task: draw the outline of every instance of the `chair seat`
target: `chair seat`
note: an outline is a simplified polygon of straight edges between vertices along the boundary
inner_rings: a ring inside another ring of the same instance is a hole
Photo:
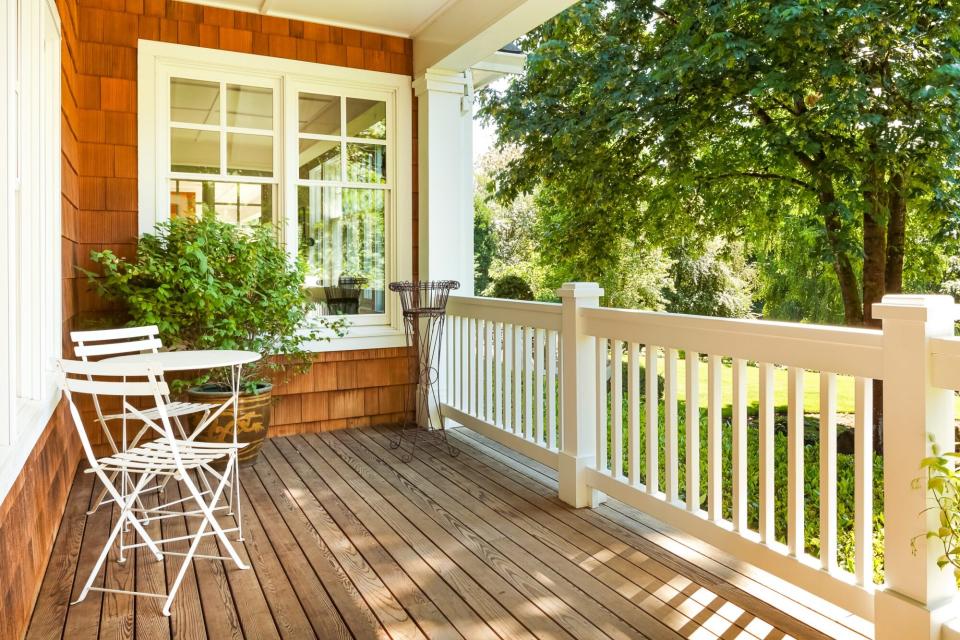
[[[216,404],[202,403],[171,402],[164,405],[169,418],[205,412],[220,406]],[[140,420],[139,416],[131,412],[124,413],[105,416],[103,420],[119,420],[125,417],[129,420]],[[155,408],[140,412],[144,417],[151,420],[160,420],[160,416],[159,409]]]
[[[98,463],[106,470],[115,471],[149,471],[154,473],[167,471],[172,472],[178,470],[169,439],[161,438],[131,449],[98,459]],[[248,443],[211,443],[182,440],[175,440],[176,445],[185,469],[193,469],[225,457],[229,456],[232,450],[238,450],[245,447]],[[86,472],[93,472],[91,468]]]

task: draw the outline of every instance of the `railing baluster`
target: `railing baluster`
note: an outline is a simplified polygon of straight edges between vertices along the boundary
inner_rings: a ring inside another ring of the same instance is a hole
[[[525,366],[524,359],[523,340],[522,342],[523,328],[515,325],[513,329],[513,377],[512,381],[513,387],[513,432],[518,435],[522,436],[523,432],[522,382]]]
[[[534,410],[533,405],[533,354],[531,353],[533,346],[533,328],[525,326],[523,332],[523,369],[524,403],[523,407],[524,429],[524,436],[528,439],[533,439]]]
[[[837,568],[837,440],[836,413],[836,374],[823,371],[820,375],[820,533],[820,554],[821,566],[829,572]]]
[[[659,435],[658,412],[658,348],[648,343],[645,347],[645,367],[646,393],[645,397],[646,411],[646,489],[649,494],[655,494],[659,487]]]
[[[472,362],[473,378],[472,394],[473,396],[473,414],[479,417],[483,417],[483,399],[482,395],[483,383],[483,371],[481,355],[483,321],[479,319],[474,319],[472,330],[472,342],[474,349]]]
[[[631,485],[640,486],[640,449],[641,445],[640,438],[640,416],[639,347],[637,343],[630,342],[628,346],[628,436],[627,444],[628,450],[627,476]]]
[[[550,331],[548,334],[547,371],[547,427],[548,447],[551,449],[557,449],[557,396],[556,398],[557,379],[558,335],[556,331]]]
[[[595,456],[595,468],[602,472],[607,471],[607,442],[608,436],[607,413],[607,339],[597,337],[596,342],[596,384],[598,396],[596,405],[597,411],[597,420]]]
[[[623,416],[622,412],[623,402],[623,379],[622,374],[623,352],[623,341],[613,339],[611,359],[611,410],[612,450],[611,454],[612,460],[612,475],[616,478],[623,477]]]
[[[454,376],[455,348],[454,335],[455,337],[456,316],[448,315],[445,319],[446,329],[444,333],[445,347],[446,351],[445,356],[445,366],[444,377],[446,382],[444,392],[444,398],[446,403],[452,406],[456,406],[454,389],[453,384]],[[413,359],[413,355],[408,356]]]
[[[513,342],[512,337],[515,328],[511,324],[504,323],[504,336],[503,340],[504,346],[503,368],[504,372],[502,384],[504,429],[511,432],[515,429],[512,420],[512,402],[511,381],[514,374],[513,367]]]
[[[761,363],[759,371],[759,530],[761,541],[768,544],[775,540],[774,525],[775,508],[774,499],[774,458],[774,366],[769,363]]]
[[[495,322],[493,328],[493,376],[492,381],[494,401],[493,414],[493,423],[500,428],[504,428],[502,387],[503,383],[503,323],[499,322]]]
[[[535,402],[534,417],[535,415],[535,439],[538,444],[544,444],[544,342],[545,334],[543,329],[536,329],[535,334],[535,388],[534,392]]]
[[[873,380],[864,378],[856,378],[855,385],[855,513],[854,533],[855,541],[855,572],[858,584],[865,586],[873,584],[873,398]]]
[[[665,485],[666,499],[670,502],[677,502],[679,495],[678,408],[677,379],[678,353],[676,349],[666,348],[664,352],[665,363],[664,402],[665,448]]]
[[[685,392],[686,444],[685,470],[686,478],[686,506],[689,511],[695,511],[699,509],[700,503],[700,422],[699,399],[699,352],[686,351],[686,383]]]
[[[459,349],[460,361],[459,365],[460,381],[459,387],[460,399],[460,407],[464,412],[470,413],[469,384],[469,351],[470,347],[469,330],[470,319],[463,316],[460,320],[460,342]]]
[[[494,410],[493,397],[493,391],[495,383],[493,371],[493,362],[495,341],[494,334],[494,329],[495,323],[489,320],[485,322],[484,329],[485,355],[484,362],[486,383],[484,388],[485,398],[484,409],[485,407],[485,419],[489,422],[494,423],[496,422]]]
[[[787,538],[790,554],[800,558],[805,552],[804,539],[804,423],[803,370],[797,367],[790,367],[788,373],[788,491]]]
[[[710,520],[715,521],[722,519],[722,464],[721,460],[722,448],[722,399],[721,390],[722,362],[720,356],[710,355],[708,361],[708,462],[707,466],[708,478],[707,490],[708,506],[708,516]]]
[[[466,329],[467,341],[467,351],[465,355],[467,370],[466,383],[467,381],[467,413],[477,416],[477,410],[475,390],[477,381],[476,360],[477,348],[476,350],[477,322],[476,318],[468,318]]]
[[[747,447],[746,382],[746,360],[736,357],[733,362],[732,417],[732,520],[735,531],[746,531],[747,527]]]

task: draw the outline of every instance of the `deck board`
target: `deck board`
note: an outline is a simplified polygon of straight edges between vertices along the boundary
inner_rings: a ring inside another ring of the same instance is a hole
[[[450,440],[462,453],[455,459],[427,443],[411,463],[402,463],[389,446],[390,432],[382,427],[277,438],[268,442],[258,463],[241,471],[245,543],[237,549],[253,568],[243,572],[227,561],[199,559],[188,572],[169,619],[160,615],[161,600],[91,593],[83,603],[68,607],[69,597],[76,597],[117,514],[107,507],[85,518],[94,485],[89,474],[77,475],[28,632],[28,639],[125,638],[168,640],[172,638],[277,638],[478,639],[587,638],[816,639],[834,637],[862,640],[870,630],[861,623],[831,617],[759,582],[753,574],[707,556],[700,547],[668,536],[643,514],[616,502],[593,509],[572,510],[556,498],[556,472],[466,429],[453,433]],[[158,562],[142,548],[119,566],[113,561],[97,582],[152,591],[171,581],[181,562],[178,556]],[[196,520],[178,517],[151,524],[148,531],[181,536]],[[217,541],[210,536],[200,544],[200,553],[223,555]],[[163,499],[179,499],[180,488],[171,483]],[[223,515],[222,525],[232,525],[232,517]],[[184,542],[169,547],[185,551]]]

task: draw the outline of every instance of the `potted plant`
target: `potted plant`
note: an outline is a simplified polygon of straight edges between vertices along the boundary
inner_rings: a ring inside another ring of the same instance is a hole
[[[129,261],[109,251],[91,251],[91,259],[102,267],[102,274],[85,272],[102,296],[124,302],[132,325],[156,325],[168,349],[238,349],[259,352],[264,358],[244,367],[238,417],[238,439],[250,443],[243,451],[240,460],[250,462],[255,459],[269,428],[272,386],[308,369],[312,360],[305,346],[310,342],[344,335],[345,321],[311,320],[311,306],[303,286],[306,267],[302,260],[292,260],[277,240],[274,229],[269,225],[242,227],[220,221],[210,212],[196,218],[177,217],[157,225],[153,234],[145,234],[138,243],[136,260]],[[189,378],[170,381],[174,393],[186,392],[192,401],[221,402],[230,395],[229,370],[213,370]],[[201,438],[210,441],[232,440],[233,415],[231,407],[206,429]]]

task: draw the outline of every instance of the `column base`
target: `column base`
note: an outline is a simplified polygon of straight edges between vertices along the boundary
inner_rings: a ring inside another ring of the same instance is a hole
[[[599,491],[588,487],[585,480],[586,475],[585,470],[594,464],[594,456],[575,457],[560,451],[558,458],[559,498],[566,503],[576,508],[583,508],[587,507],[594,508],[606,501],[606,495]]]
[[[875,640],[939,640],[943,637],[950,638],[948,634],[940,635],[946,623],[956,618],[958,614],[958,602],[950,602],[935,608],[930,608],[917,601],[889,590],[876,592],[874,603]]]

